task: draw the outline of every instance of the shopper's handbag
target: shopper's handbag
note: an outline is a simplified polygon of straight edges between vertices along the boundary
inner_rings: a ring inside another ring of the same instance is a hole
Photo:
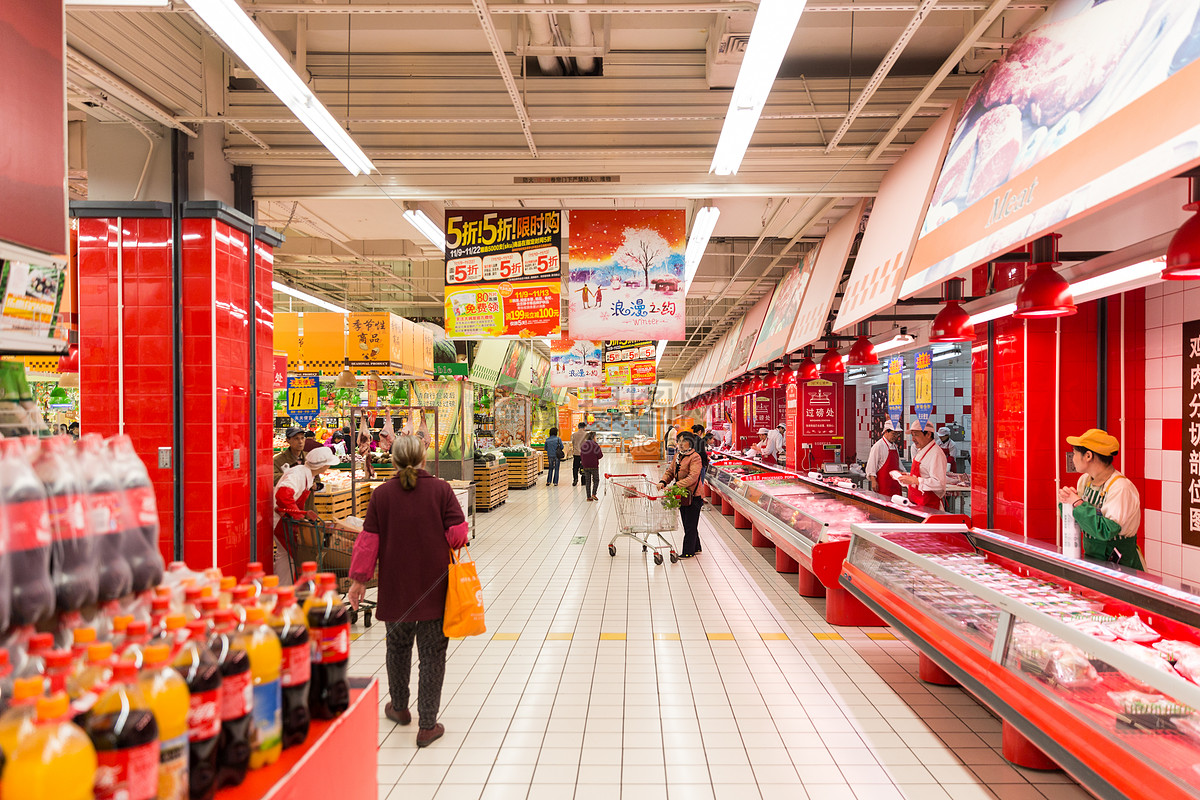
[[[447,593],[443,625],[444,634],[448,637],[455,638],[479,635],[486,631],[481,584],[475,564],[470,558],[465,547],[460,550],[451,550],[451,562],[448,568],[449,585]],[[460,555],[466,551],[466,559]]]
[[[562,462],[566,460],[566,456],[564,446],[561,440],[558,445],[556,454],[558,461]]]

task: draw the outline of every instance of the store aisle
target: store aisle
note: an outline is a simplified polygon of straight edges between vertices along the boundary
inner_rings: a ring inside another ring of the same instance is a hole
[[[570,483],[511,492],[506,506],[478,517],[478,535],[471,549],[483,579],[489,633],[451,644],[442,708],[445,737],[424,750],[415,749],[415,726],[396,727],[381,714],[386,695],[383,625],[377,623],[352,644],[352,673],[380,678],[379,800],[619,800],[775,800],[994,798],[1027,800],[1089,797],[1062,774],[1013,769],[1000,757],[1000,723],[966,693],[917,681],[917,652],[885,629],[835,629],[823,622],[821,603],[797,595],[794,577],[775,574],[772,561],[749,545],[748,538],[707,506],[700,525],[704,552],[694,560],[656,566],[631,539],[618,540],[615,559],[606,550],[616,525],[611,495],[591,504]],[[605,466],[633,471],[609,457]]]

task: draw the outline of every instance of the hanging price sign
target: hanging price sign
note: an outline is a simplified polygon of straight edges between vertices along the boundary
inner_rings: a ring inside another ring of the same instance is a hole
[[[320,407],[319,373],[301,373],[287,376],[287,413],[299,426],[305,426],[312,422],[318,415]]]

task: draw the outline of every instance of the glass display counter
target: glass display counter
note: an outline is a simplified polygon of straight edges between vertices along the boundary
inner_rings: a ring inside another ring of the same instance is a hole
[[[1061,766],[1097,797],[1197,797],[1200,792],[1200,598],[1181,588],[1163,586],[1144,574],[1067,558],[1050,549],[996,534],[972,531],[963,526],[855,525],[840,583],[915,643],[937,671],[959,683],[1003,718],[1005,757],[1023,766]]]

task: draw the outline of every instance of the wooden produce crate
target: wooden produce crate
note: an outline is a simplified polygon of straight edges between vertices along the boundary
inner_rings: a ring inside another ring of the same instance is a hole
[[[389,462],[383,465],[377,464],[373,465],[375,473],[377,479],[382,480],[388,479],[394,476],[396,472],[395,466]]]
[[[508,496],[508,472],[505,466],[492,462],[486,467],[476,462],[474,474],[476,486],[476,509],[480,511],[489,511],[504,503]]]
[[[536,485],[538,477],[541,471],[540,466],[540,461],[535,453],[533,457],[518,457],[506,456],[509,481],[509,488],[525,489]]]
[[[334,492],[322,492],[313,495],[313,509],[323,520],[333,520],[345,518],[353,513],[352,492],[348,489]]]

